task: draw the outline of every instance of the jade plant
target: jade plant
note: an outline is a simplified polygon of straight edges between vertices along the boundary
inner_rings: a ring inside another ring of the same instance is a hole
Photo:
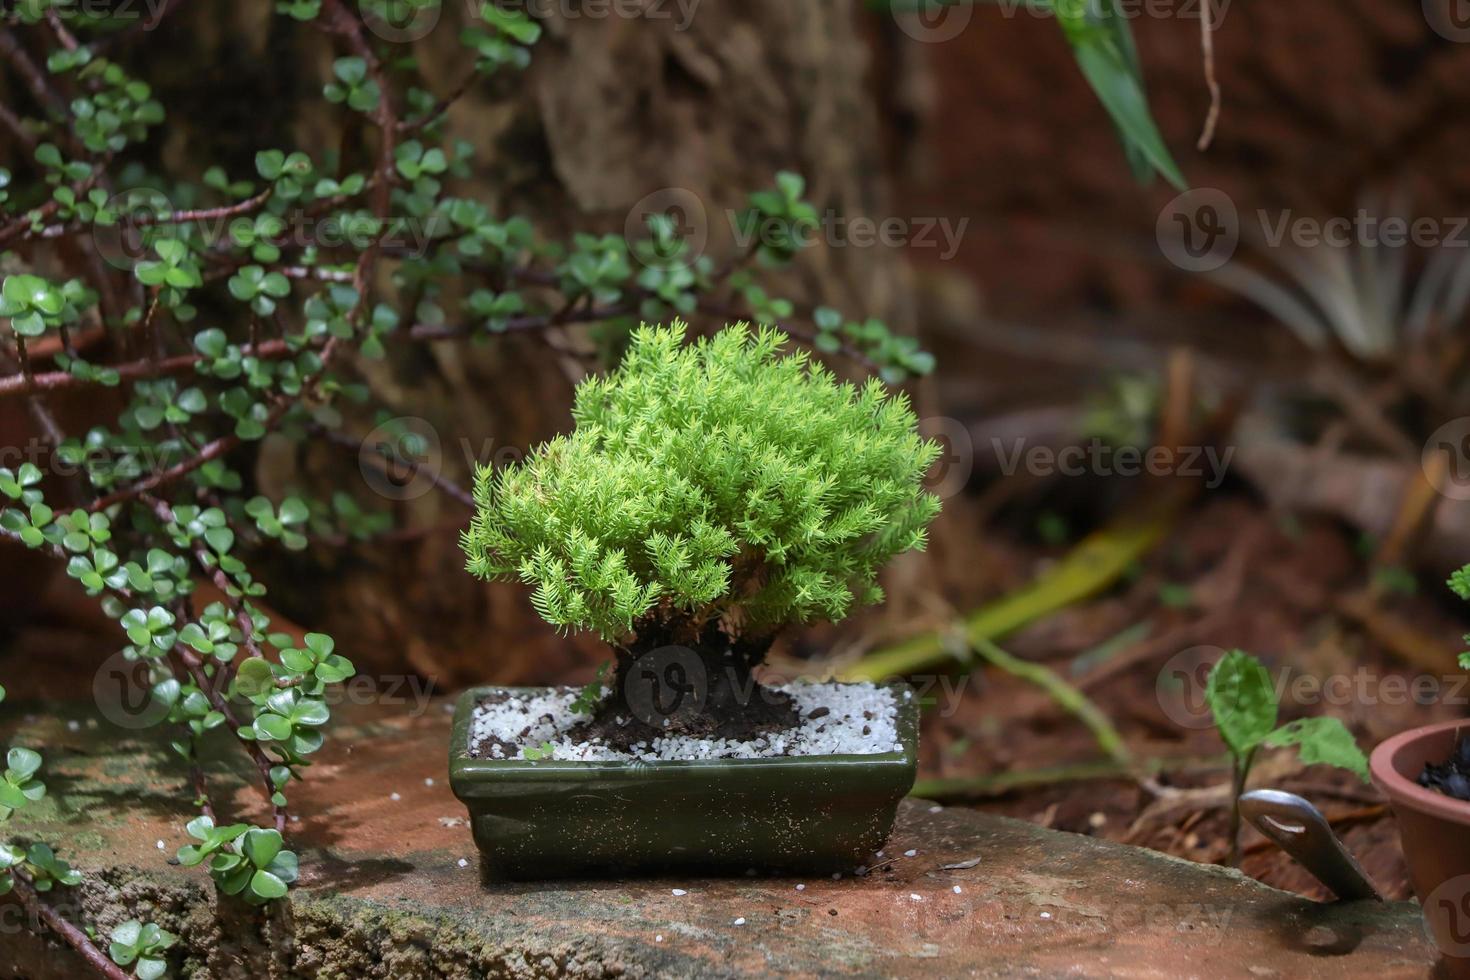
[[[172,107],[149,80],[176,77],[152,27],[187,5],[163,4],[141,31],[127,6],[20,0],[0,17],[0,65],[7,74],[0,137],[11,151],[0,164],[0,400],[7,417],[33,421],[33,444],[0,468],[0,539],[51,557],[117,622],[127,658],[148,671],[157,725],[167,730],[198,814],[180,863],[205,865],[222,893],[265,904],[284,896],[296,875],[285,837],[293,784],[306,777],[329,718],[327,690],[354,672],[325,633],[298,641],[274,627],[255,562],[270,552],[359,545],[394,531],[392,511],[361,487],[262,489],[252,475],[261,444],[330,446],[401,461],[352,435],[389,414],[372,405],[360,365],[421,344],[586,330],[592,367],[611,365],[638,320],[682,313],[712,326],[733,314],[774,325],[801,342],[901,383],[932,368],[933,358],[880,323],[798,304],[768,291],[760,270],[789,263],[818,218],[797,174],[771,174],[775,188],[749,197],[750,221],[775,232],[757,248],[727,256],[696,254],[667,214],[625,237],[590,228],[560,241],[473,193],[473,147],[448,133],[447,111],[464,93],[506,82],[529,63],[542,26],[516,3],[470,5],[458,78],[438,92],[422,75],[413,50],[373,33],[381,5],[331,0],[282,0],[279,27],[318,47],[294,72],[318,72],[320,102],[297,116],[317,120],[297,144],[252,146],[243,165],[165,151]],[[795,529],[719,528],[712,510],[709,532],[681,538],[670,523],[660,573],[642,579],[649,602],[674,603],[717,591],[702,562],[689,579],[675,569],[684,550],[760,544],[757,533],[793,555],[805,547]],[[827,575],[784,580],[803,594],[782,600],[771,590],[758,608],[803,616],[842,609],[838,578],[872,597],[864,578],[878,551],[861,541],[876,518],[860,509],[842,517],[851,543],[831,552]],[[24,847],[0,841],[0,883],[44,911],[43,892],[77,878],[42,842]],[[236,823],[199,760],[205,741],[225,741],[248,760],[264,805],[250,823]],[[37,804],[45,745],[16,746],[0,790],[0,821]],[[135,972],[153,971],[165,948],[146,922],[114,941]],[[875,478],[906,468],[888,411],[862,472]],[[124,975],[85,930],[51,927],[101,972]],[[560,610],[568,623],[596,615],[599,627],[639,605],[634,597],[617,612]],[[462,507],[471,497],[446,477],[432,485]],[[85,422],[57,410],[56,398],[86,409]],[[733,554],[747,585],[765,574]],[[546,608],[577,600],[543,591]],[[854,403],[876,406],[876,387]]]
[[[573,430],[538,447],[521,463],[478,471],[474,489],[477,511],[462,541],[469,571],[485,579],[522,581],[539,616],[560,629],[593,631],[613,648],[616,664],[609,698],[598,707],[653,722],[627,700],[630,672],[642,657],[668,647],[691,651],[707,692],[701,710],[670,719],[672,730],[711,733],[757,712],[776,724],[791,711],[787,699],[761,688],[752,677],[782,626],[842,618],[856,607],[882,599],[877,573],[891,557],[925,544],[927,526],[941,506],[921,483],[940,447],[922,437],[906,396],[888,392],[880,381],[844,382],[802,352],[782,357],[783,333],[740,324],[687,344],[685,324],[671,326],[638,328],[618,369],[583,381],[576,390]],[[592,711],[586,692],[577,701]]]

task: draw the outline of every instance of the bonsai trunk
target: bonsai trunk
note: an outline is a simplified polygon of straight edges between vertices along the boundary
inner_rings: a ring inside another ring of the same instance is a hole
[[[665,734],[748,740],[761,734],[792,728],[800,721],[790,695],[761,685],[754,673],[771,646],[771,636],[732,638],[713,623],[700,630],[685,625],[660,623],[640,630],[638,640],[617,649],[616,669],[612,681],[613,693],[590,724],[604,737],[629,744]]]

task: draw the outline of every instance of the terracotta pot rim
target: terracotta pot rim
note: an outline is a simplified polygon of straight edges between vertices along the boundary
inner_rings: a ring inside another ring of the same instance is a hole
[[[1421,786],[1413,780],[1401,775],[1393,764],[1396,757],[1406,746],[1451,729],[1463,729],[1470,735],[1470,719],[1458,719],[1415,728],[1391,737],[1378,745],[1370,755],[1370,771],[1374,782],[1393,802],[1460,825],[1470,826],[1470,802],[1460,801]]]

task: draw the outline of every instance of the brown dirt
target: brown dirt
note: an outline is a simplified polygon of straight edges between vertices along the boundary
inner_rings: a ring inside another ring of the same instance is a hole
[[[626,705],[612,699],[600,706],[593,719],[574,730],[573,737],[585,740],[599,740],[620,751],[629,751],[633,745],[671,734],[717,739],[744,741],[795,729],[801,724],[794,701],[788,694],[757,685],[743,710],[718,716],[708,713],[700,713],[666,726],[656,726],[630,714]]]
[[[1275,676],[1362,678],[1353,688],[1295,698],[1288,684],[1280,720],[1328,712],[1343,719],[1365,750],[1398,730],[1466,714],[1453,655],[1464,627],[1438,580],[1422,580],[1417,595],[1385,595],[1378,601],[1385,612],[1403,618],[1443,645],[1440,668],[1407,663],[1360,621],[1346,614],[1341,599],[1364,587],[1369,575],[1350,531],[1327,521],[1282,522],[1247,499],[1217,493],[1185,517],[1170,540],[1143,562],[1130,583],[1099,600],[1076,607],[1011,637],[1006,646],[1019,655],[1046,662],[1082,688],[1116,724],[1136,758],[1220,758],[1224,748],[1208,725],[1184,729],[1166,715],[1155,689],[1168,658],[1195,645],[1246,649],[1260,656]],[[921,778],[1064,767],[1097,760],[1101,753],[1086,728],[1031,686],[988,670],[969,678],[952,712],[928,715],[922,735]],[[1165,814],[1150,810],[1152,797],[1131,780],[1069,780],[988,798],[975,806],[1064,830],[1152,847],[1192,860],[1216,864],[1225,858],[1227,814],[1222,805],[1200,805]],[[1260,762],[1251,788],[1271,787],[1301,793],[1320,807],[1385,895],[1401,898],[1411,895],[1394,822],[1382,795],[1346,772],[1323,766],[1302,768],[1281,752]],[[1244,871],[1272,885],[1321,899],[1327,891],[1266,840],[1248,828],[1243,839]],[[1017,567],[1002,579],[1025,579],[1054,549],[997,544]],[[1442,698],[1426,706],[1401,699],[1397,686],[1425,676],[1442,679]],[[1229,775],[1219,769],[1164,774],[1160,782],[1181,789],[1222,785]],[[1149,636],[1100,654],[1111,637],[1145,622]],[[1113,657],[1126,661],[1152,644],[1156,651],[1109,675],[1099,673]],[[1191,598],[1183,608],[1160,597],[1182,588]]]

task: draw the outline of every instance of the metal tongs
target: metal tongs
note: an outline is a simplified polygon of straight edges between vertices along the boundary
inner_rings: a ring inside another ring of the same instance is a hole
[[[1358,863],[1337,837],[1320,811],[1304,798],[1284,791],[1264,789],[1245,793],[1239,798],[1240,814],[1261,833],[1280,847],[1342,900],[1383,899]]]

